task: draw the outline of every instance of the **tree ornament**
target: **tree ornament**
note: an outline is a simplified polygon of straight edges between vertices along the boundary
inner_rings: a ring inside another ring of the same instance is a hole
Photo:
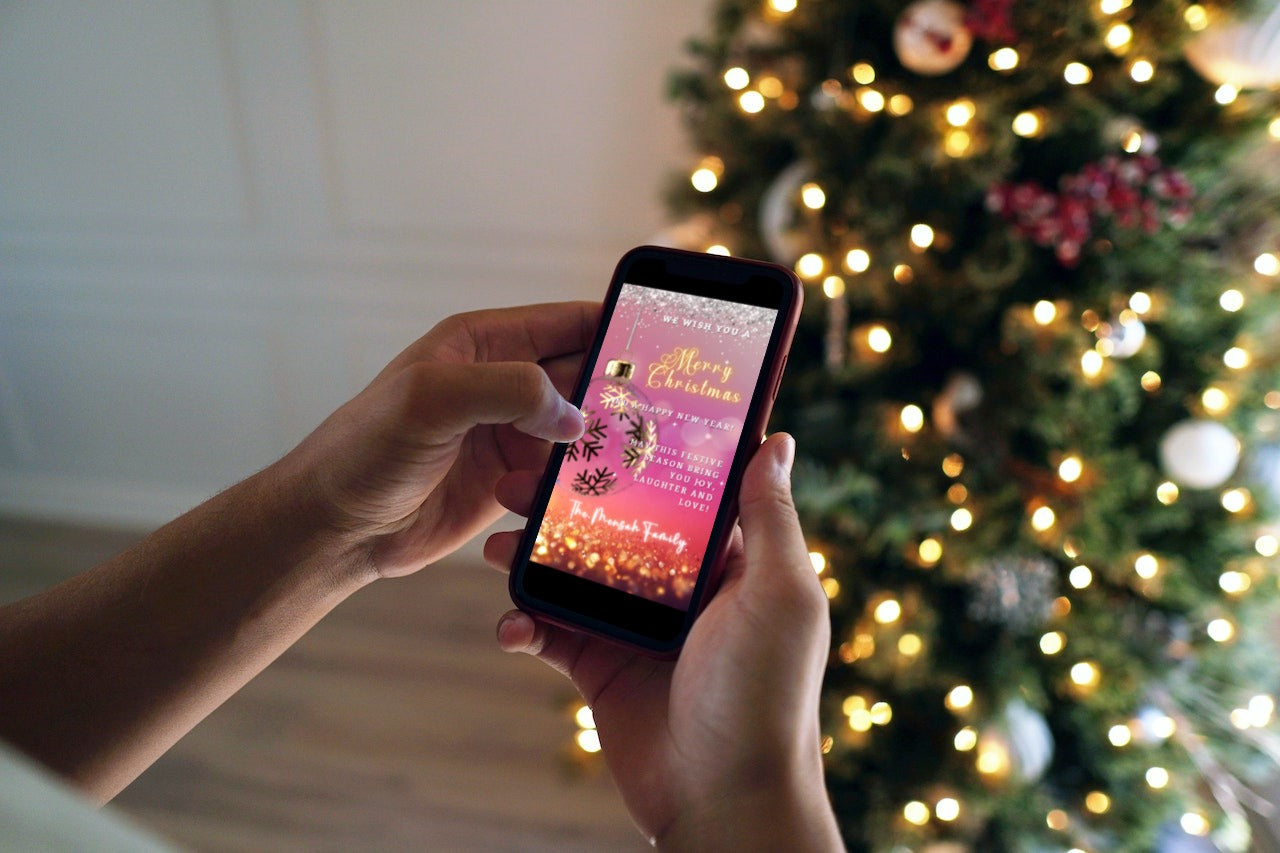
[[[978,563],[971,574],[968,613],[975,620],[1003,626],[1016,633],[1023,633],[1041,627],[1051,615],[1053,601],[1058,595],[1056,566],[1049,560],[1041,556],[1004,555]]]
[[[1144,344],[1146,336],[1146,326],[1138,317],[1131,317],[1116,318],[1098,327],[1097,334],[1100,342],[1105,342],[1105,355],[1118,359],[1126,359],[1136,354]]]
[[[812,174],[812,167],[805,161],[796,161],[778,173],[764,193],[759,208],[760,233],[771,258],[777,263],[790,267],[808,249],[803,233],[799,227],[800,220],[798,208],[795,202],[802,186]]]
[[[1245,20],[1228,20],[1214,24],[1189,41],[1184,50],[1188,62],[1207,80],[1216,84],[1230,84],[1240,88],[1269,88],[1280,84],[1280,3],[1271,0],[1260,4]]]
[[[1190,419],[1177,424],[1169,430],[1161,440],[1159,450],[1162,468],[1169,477],[1181,485],[1191,488],[1205,489],[1214,488],[1226,482],[1236,470],[1241,454],[1240,441],[1230,430],[1219,422],[1205,419]]]
[[[966,413],[975,409],[981,404],[984,392],[981,384],[973,374],[966,372],[959,372],[952,375],[943,389],[934,400],[932,407],[932,422],[940,434],[947,438],[957,438],[962,429],[961,419]]]
[[[987,766],[993,773],[999,775],[1007,774],[1023,782],[1034,782],[1042,776],[1051,762],[1054,751],[1054,739],[1045,718],[1019,698],[1015,697],[1006,703],[1000,714],[980,732],[977,749],[979,760],[992,762]]]
[[[971,49],[973,38],[965,22],[966,10],[962,5],[951,0],[916,0],[901,13],[896,23],[893,36],[894,49],[902,66],[921,75],[934,76],[945,74],[957,68],[964,60]]]
[[[652,459],[658,445],[658,425],[647,397],[631,382],[635,369],[630,353],[630,346],[640,314],[639,307],[626,346],[618,358],[608,361],[602,374],[589,383],[581,410],[586,423],[584,434],[566,449],[560,477],[575,494],[591,497],[615,494],[630,486]]]

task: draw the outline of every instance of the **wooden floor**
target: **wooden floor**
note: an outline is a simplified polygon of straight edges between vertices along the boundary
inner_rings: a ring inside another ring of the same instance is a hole
[[[460,559],[411,578],[374,584],[345,603],[258,678],[204,722],[115,800],[115,806],[166,838],[190,849],[215,851],[362,850],[647,850],[602,768],[573,769],[572,692],[564,681],[532,659],[498,652],[493,636],[495,621],[508,606],[504,577],[473,560]],[[138,535],[0,520],[0,601],[21,597],[91,565],[129,545]]]

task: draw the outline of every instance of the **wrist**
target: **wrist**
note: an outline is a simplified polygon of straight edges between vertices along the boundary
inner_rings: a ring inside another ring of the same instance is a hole
[[[717,795],[693,799],[686,808],[653,842],[659,850],[672,851],[719,849],[754,850],[841,851],[845,849],[823,782],[820,764],[818,768],[787,783],[748,783]]]

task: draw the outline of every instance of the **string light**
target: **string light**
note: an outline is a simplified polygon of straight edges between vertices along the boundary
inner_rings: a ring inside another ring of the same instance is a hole
[[[1011,124],[1013,132],[1019,136],[1026,138],[1031,138],[1038,135],[1042,127],[1042,120],[1035,111],[1023,111],[1016,115]]]
[[[886,103],[885,98],[879,91],[868,87],[862,87],[855,92],[855,96],[863,108],[870,112],[874,113],[882,111],[885,107]]]
[[[815,183],[810,182],[803,185],[801,189],[801,198],[804,206],[812,210],[820,210],[826,205],[826,194],[822,187]]]
[[[1243,369],[1249,365],[1250,361],[1249,353],[1241,347],[1236,346],[1229,349],[1224,353],[1223,360],[1225,365],[1229,368],[1238,370]]]
[[[1115,52],[1119,52],[1128,47],[1132,40],[1133,34],[1131,27],[1124,23],[1115,23],[1109,28],[1104,36],[1104,42],[1108,48]]]
[[[957,751],[964,752],[973,750],[976,746],[978,742],[978,736],[976,731],[973,727],[967,726],[959,730],[956,734],[953,741],[954,746]]]
[[[1280,391],[1268,391],[1264,396],[1264,404],[1269,408],[1275,410],[1280,409]]]
[[[1224,572],[1219,576],[1219,586],[1227,595],[1239,595],[1247,591],[1251,585],[1251,578],[1245,573],[1233,570]]]
[[[953,483],[947,490],[946,495],[949,501],[958,505],[962,504],[967,500],[969,495],[967,487],[960,483]]]
[[[1243,294],[1237,289],[1232,288],[1223,292],[1220,297],[1219,302],[1220,306],[1226,311],[1232,313],[1237,312],[1243,308],[1245,301]]]
[[[1098,791],[1091,791],[1086,796],[1084,802],[1085,808],[1090,812],[1094,814],[1105,814],[1111,808],[1111,800],[1104,792]]]
[[[866,62],[859,62],[852,66],[850,71],[851,77],[855,82],[861,85],[870,85],[876,78],[876,73],[872,65]]]
[[[893,116],[900,117],[908,114],[914,109],[914,102],[908,95],[900,93],[890,97],[888,103],[888,110]]]
[[[1079,687],[1088,688],[1096,686],[1100,680],[1100,671],[1096,664],[1091,661],[1081,661],[1073,665],[1068,673],[1072,682]]]
[[[827,569],[827,559],[821,552],[815,551],[809,551],[809,558],[816,574],[821,574]]]
[[[907,432],[914,433],[918,432],[923,428],[924,422],[924,417],[922,409],[918,405],[912,404],[906,404],[901,410],[899,418],[902,426]]]
[[[1088,66],[1078,62],[1071,62],[1064,67],[1064,78],[1067,83],[1071,85],[1083,85],[1089,82],[1092,78],[1092,71]]]
[[[1066,830],[1069,824],[1069,819],[1065,811],[1058,809],[1052,809],[1046,816],[1046,825],[1051,829],[1057,831],[1062,831]]]
[[[1154,371],[1145,371],[1140,379],[1140,385],[1146,392],[1153,393],[1159,390],[1162,384],[1162,379],[1158,373]]]
[[[1230,399],[1225,391],[1215,386],[1210,386],[1201,394],[1201,401],[1206,410],[1212,414],[1220,414],[1226,411],[1230,405]]]
[[[838,596],[840,589],[840,585],[837,579],[833,577],[822,578],[822,585],[824,592],[829,600],[833,600]]]
[[[830,275],[823,279],[823,290],[825,295],[831,299],[837,299],[844,295],[846,289],[845,280],[838,276]]]
[[[933,244],[935,237],[934,231],[929,225],[922,223],[917,223],[911,227],[910,238],[911,243],[916,249],[923,250],[928,248]]]
[[[1268,126],[1268,134],[1274,139],[1280,140],[1280,117],[1277,117],[1270,122]]]
[[[731,254],[729,248],[721,244],[714,244],[706,248],[706,253],[714,255],[727,256]]]
[[[1045,506],[1040,506],[1032,513],[1030,521],[1032,528],[1038,532],[1045,532],[1051,529],[1056,523],[1056,516],[1052,508]]]
[[[1017,67],[1020,58],[1016,50],[1011,47],[1002,47],[991,53],[988,58],[988,65],[994,70],[1004,72],[1010,71]]]
[[[1122,748],[1130,744],[1132,737],[1132,732],[1127,724],[1115,724],[1108,731],[1108,739],[1111,744],[1118,748]]]
[[[900,603],[896,599],[888,598],[877,605],[873,612],[873,618],[878,624],[885,625],[892,624],[900,618],[902,612]]]
[[[1240,90],[1234,85],[1230,83],[1223,83],[1215,91],[1214,98],[1217,103],[1224,106],[1233,103],[1237,98]]]
[[[1088,566],[1082,564],[1074,567],[1070,572],[1068,576],[1068,580],[1072,587],[1076,589],[1085,589],[1091,584],[1093,575]]]
[[[768,5],[773,11],[784,15],[793,12],[797,6],[797,0],[768,0]]]
[[[813,279],[821,275],[825,268],[825,262],[821,255],[814,253],[806,253],[799,258],[796,262],[795,268],[797,273],[804,278]]]
[[[905,820],[909,823],[916,826],[922,826],[927,823],[930,817],[930,808],[924,803],[918,800],[909,802],[903,807],[903,815]]]
[[[867,346],[873,351],[877,353],[886,353],[892,346],[892,336],[888,329],[882,325],[878,324],[874,324],[868,328],[866,335]]]
[[[1074,483],[1082,476],[1083,470],[1083,464],[1081,460],[1078,456],[1071,455],[1063,459],[1058,467],[1058,476],[1063,482],[1070,483]]]
[[[748,114],[755,114],[761,112],[765,105],[765,98],[757,91],[753,90],[749,90],[742,93],[739,97],[738,102],[741,109]]]
[[[784,87],[781,81],[777,77],[771,76],[767,76],[760,79],[756,87],[764,97],[774,99],[780,97],[783,93]]]
[[[897,264],[893,269],[893,277],[896,282],[903,285],[911,283],[914,279],[914,272],[910,266],[906,264]]]
[[[1157,486],[1156,493],[1157,500],[1162,504],[1167,506],[1173,504],[1178,498],[1180,494],[1179,487],[1171,481],[1165,481]]]
[[[1261,275],[1271,277],[1280,275],[1280,259],[1273,253],[1267,252],[1258,255],[1255,259],[1254,264],[1255,271]]]
[[[1145,59],[1137,59],[1131,65],[1129,69],[1130,76],[1135,82],[1144,83],[1151,81],[1154,77],[1155,69],[1153,63]]]
[[[1251,494],[1247,489],[1241,488],[1234,488],[1223,492],[1221,496],[1221,503],[1224,509],[1232,513],[1239,513],[1248,507],[1251,501]]]
[[[959,476],[963,471],[964,467],[964,458],[957,453],[952,453],[943,459],[941,467],[943,471],[948,477],[955,478]]]
[[[1082,372],[1086,378],[1096,378],[1102,371],[1104,364],[1104,359],[1102,355],[1094,350],[1089,350],[1082,354],[1080,361]]]
[[[973,102],[967,98],[958,100],[948,105],[945,111],[947,122],[954,127],[964,127],[972,120],[976,113],[976,108]]]
[[[717,157],[707,157],[702,160],[698,168],[691,174],[691,182],[694,188],[700,192],[707,193],[713,191],[718,185],[719,179],[723,172],[723,161]]]
[[[1168,772],[1164,767],[1158,766],[1149,767],[1144,775],[1147,783],[1152,789],[1159,790],[1167,787],[1170,780],[1170,776]]]
[[[1208,26],[1209,20],[1208,14],[1205,8],[1199,4],[1192,4],[1185,9],[1184,14],[1184,19],[1188,26],[1193,31],[1200,31],[1204,29]]]
[[[1131,295],[1128,303],[1130,308],[1139,315],[1145,315],[1151,311],[1153,303],[1150,295],[1143,291],[1136,291]]]
[[[949,691],[945,699],[945,704],[948,709],[954,712],[968,709],[972,704],[974,696],[972,688],[967,685],[962,684],[956,686]]]
[[[1104,15],[1113,15],[1118,13],[1130,5],[1131,0],[1102,0],[1099,4],[1100,12]]]
[[[989,740],[980,744],[979,753],[975,762],[976,769],[983,775],[1000,776],[1007,774],[1010,764],[1008,752],[998,741]]]
[[[1206,627],[1206,632],[1209,637],[1216,642],[1221,643],[1225,643],[1229,641],[1234,637],[1235,631],[1235,626],[1228,620],[1224,618],[1215,618],[1208,623]]]
[[[1033,318],[1036,323],[1043,326],[1049,325],[1057,316],[1057,309],[1053,302],[1046,300],[1040,300],[1033,305],[1032,314]]]
[[[917,634],[911,633],[905,633],[899,638],[898,645],[898,650],[901,655],[908,657],[913,657],[919,654],[923,648],[923,642]]]
[[[945,822],[950,822],[956,820],[960,814],[960,804],[955,798],[949,797],[944,797],[937,802],[934,809],[934,812],[938,819]]]
[[[973,518],[971,511],[965,508],[959,508],[952,513],[950,520],[950,525],[955,531],[960,532],[967,530],[972,526]]]
[[[947,132],[944,141],[944,150],[947,155],[956,158],[963,157],[969,150],[971,143],[971,136],[966,130],[954,128]]]
[[[735,91],[740,91],[746,88],[750,82],[750,77],[748,72],[744,68],[735,66],[726,70],[723,75],[723,79],[726,85],[731,89]]]
[[[847,270],[854,273],[859,273],[864,272],[870,267],[870,258],[869,254],[865,249],[859,248],[853,248],[846,254],[844,264]]]
[[[1062,632],[1056,631],[1052,631],[1042,635],[1039,641],[1039,647],[1043,654],[1050,656],[1058,654],[1064,649],[1066,642],[1066,637]]]
[[[1181,817],[1179,823],[1184,832],[1190,835],[1201,837],[1207,835],[1211,827],[1209,822],[1205,816],[1198,812],[1186,812]]]
[[[1137,556],[1134,561],[1134,572],[1141,578],[1145,580],[1149,580],[1155,577],[1159,572],[1160,565],[1158,560],[1152,553],[1146,552]]]
[[[1255,549],[1259,555],[1266,557],[1272,557],[1280,553],[1280,539],[1273,535],[1269,534],[1264,534],[1255,539]]]

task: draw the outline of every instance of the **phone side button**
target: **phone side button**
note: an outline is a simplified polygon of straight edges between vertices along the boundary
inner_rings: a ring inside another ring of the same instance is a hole
[[[781,380],[786,368],[787,360],[789,356],[784,356],[784,357],[778,371],[772,391],[771,399],[776,399],[777,394],[780,387]]]

